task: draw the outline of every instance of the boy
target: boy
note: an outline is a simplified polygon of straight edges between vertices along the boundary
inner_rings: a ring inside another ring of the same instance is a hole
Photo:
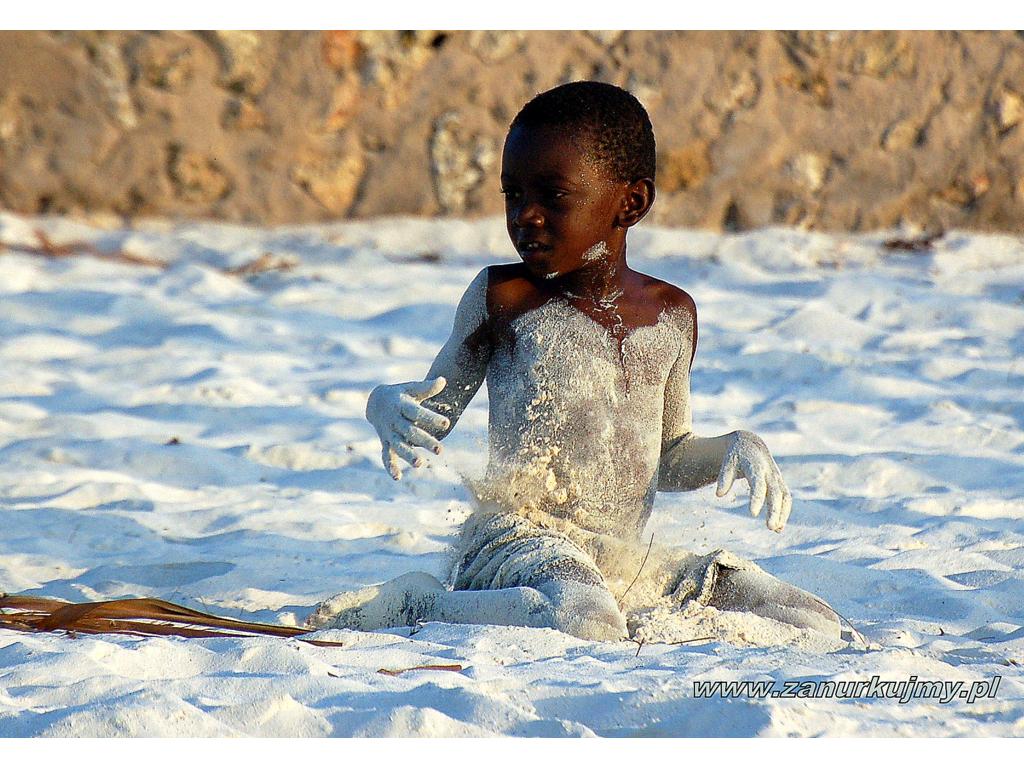
[[[376,387],[368,400],[367,417],[381,436],[384,466],[398,481],[400,460],[420,467],[417,446],[440,454],[441,444],[486,377],[489,395],[489,461],[486,478],[477,491],[484,504],[462,527],[451,591],[427,573],[406,574],[383,585],[336,596],[322,604],[306,625],[373,629],[425,620],[551,627],[588,639],[621,639],[627,635],[625,619],[601,570],[620,542],[637,542],[651,512],[655,492],[692,490],[718,480],[718,496],[727,493],[737,475],[749,480],[751,514],[766,506],[768,528],[781,532],[791,509],[791,496],[764,442],[748,431],[701,439],[690,432],[689,373],[697,341],[696,305],[686,292],[627,267],[626,232],[647,214],[655,198],[655,143],[647,112],[630,93],[609,84],[577,81],[538,95],[513,119],[504,146],[501,177],[508,232],[522,262],[485,268],[469,286],[457,309],[453,332],[431,367],[426,381]],[[664,593],[723,609],[744,610],[839,637],[838,617],[822,600],[768,575],[757,566],[720,550],[703,557],[678,550]]]

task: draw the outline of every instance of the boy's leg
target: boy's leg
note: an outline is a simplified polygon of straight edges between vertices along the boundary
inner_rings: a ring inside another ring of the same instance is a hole
[[[612,594],[607,588],[564,579],[552,579],[538,583],[534,588],[549,600],[554,620],[552,627],[575,636],[591,640],[622,640],[629,637],[625,618]]]
[[[338,627],[371,630],[388,627],[413,625],[418,621],[439,621],[452,623],[539,627],[550,627],[584,639],[597,640],[615,640],[627,637],[625,621],[610,593],[605,588],[563,579],[549,579],[530,587],[510,587],[501,589],[448,591],[436,578],[424,573],[409,573],[381,585],[338,595],[322,603],[305,624],[311,628]]]
[[[315,628],[330,626],[370,630],[425,621],[472,624],[512,625],[553,628],[585,639],[615,640],[627,637],[626,621],[595,564],[586,552],[562,534],[541,527],[516,514],[477,511],[464,523],[455,555],[454,591],[448,591],[436,578],[424,573],[409,573],[382,585],[336,596],[322,604],[306,623]]]
[[[840,616],[826,603],[812,594],[785,582],[763,571],[723,568],[719,572],[708,605],[725,610],[746,611],[800,628],[814,629],[838,638],[841,634]]]
[[[680,563],[678,583],[673,590],[676,599],[683,603],[690,599],[722,610],[745,611],[797,627],[817,630],[836,638],[841,637],[841,620],[838,614],[824,601],[812,594],[772,576],[751,561],[738,557],[724,549],[700,556],[687,553]]]

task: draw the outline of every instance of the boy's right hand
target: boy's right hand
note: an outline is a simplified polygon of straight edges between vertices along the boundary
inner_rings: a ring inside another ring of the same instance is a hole
[[[366,418],[376,429],[382,445],[382,460],[384,467],[396,482],[402,474],[397,461],[399,457],[414,467],[422,466],[424,460],[416,454],[414,447],[424,447],[439,455],[442,449],[440,442],[426,430],[441,432],[449,428],[450,422],[448,418],[420,404],[423,400],[436,396],[445,388],[447,382],[442,376],[431,380],[378,386],[370,394],[366,409]]]
[[[777,465],[764,441],[752,432],[740,430],[729,435],[730,439],[719,473],[716,495],[722,497],[729,492],[737,476],[747,478],[750,489],[749,510],[756,518],[767,501],[767,527],[777,534],[783,530],[792,508],[792,497]]]

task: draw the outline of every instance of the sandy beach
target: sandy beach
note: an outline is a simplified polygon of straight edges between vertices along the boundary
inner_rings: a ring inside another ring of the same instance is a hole
[[[697,302],[701,335],[692,374],[694,431],[707,436],[745,427],[765,438],[795,496],[791,521],[780,536],[746,513],[746,483],[717,500],[712,486],[690,494],[660,494],[646,535],[702,552],[722,546],[827,599],[867,640],[829,649],[743,636],[675,644],[588,643],[552,630],[435,624],[370,633],[328,629],[315,635],[343,646],[316,647],[291,638],[200,639],[0,633],[0,736],[771,736],[1024,735],[1024,244],[1021,238],[950,231],[923,251],[886,248],[890,233],[840,236],[777,228],[729,235],[641,226],[630,236],[631,265],[685,288]],[[296,626],[321,599],[417,569],[444,578],[449,546],[472,506],[462,478],[481,475],[486,454],[486,393],[481,391],[438,457],[394,483],[381,467],[379,442],[362,416],[368,392],[379,383],[421,379],[446,336],[461,292],[483,266],[516,258],[500,220],[387,219],[337,225],[263,229],[208,223],[144,222],[129,230],[0,212],[0,591],[78,601],[150,596],[233,618]],[[694,697],[694,681],[908,681],[999,682],[992,696],[953,699]]]

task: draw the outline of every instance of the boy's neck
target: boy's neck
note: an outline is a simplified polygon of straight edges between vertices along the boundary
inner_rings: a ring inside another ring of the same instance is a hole
[[[617,244],[602,244],[608,252],[595,260],[593,265],[582,268],[552,280],[550,286],[555,292],[572,297],[589,299],[597,302],[613,300],[624,291],[627,277],[630,271],[626,261],[625,240]]]

